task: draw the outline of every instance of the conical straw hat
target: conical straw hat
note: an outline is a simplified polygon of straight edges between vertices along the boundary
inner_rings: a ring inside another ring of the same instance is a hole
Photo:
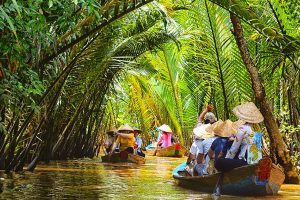
[[[233,125],[233,128],[237,131],[240,126],[246,123],[246,122],[242,120],[238,120],[238,121],[233,122],[232,127]]]
[[[216,136],[217,135],[221,137],[229,137],[234,134],[236,134],[238,126],[234,126],[233,122],[230,120],[226,120],[226,121],[216,124],[216,125],[213,130]]]
[[[193,129],[193,132],[195,136],[195,138],[200,139],[206,139],[214,136],[214,134],[206,131],[206,129],[210,126],[212,125],[208,124],[205,124],[200,126],[199,126]]]
[[[114,126],[113,128],[107,131],[106,133],[109,134],[116,133],[117,131],[117,130]]]
[[[258,123],[262,122],[264,118],[259,110],[253,102],[249,102],[236,106],[233,110],[233,112],[239,119],[249,123]]]
[[[127,124],[120,126],[118,130],[119,131],[132,131],[133,132],[134,131],[132,127],[131,127]]]
[[[170,127],[168,125],[164,124],[162,126],[158,127],[158,129],[164,132],[167,132],[172,133],[172,131]]]
[[[133,130],[138,132],[142,132],[141,129],[134,127],[133,126]]]
[[[220,119],[221,120],[219,120],[216,122],[207,127],[206,130],[208,133],[215,135],[214,128],[219,124],[224,122]]]

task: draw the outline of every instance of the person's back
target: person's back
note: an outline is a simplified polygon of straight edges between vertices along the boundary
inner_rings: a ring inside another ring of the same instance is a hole
[[[225,157],[226,154],[228,149],[232,143],[233,142],[230,142],[228,137],[220,137],[215,140],[214,141],[211,146],[211,151],[212,149],[213,154],[209,155],[213,158],[214,158],[214,163],[216,163],[218,159],[218,158],[222,158]]]
[[[137,148],[142,148],[142,144],[143,144],[142,140],[139,136],[135,136],[135,142],[137,146]]]
[[[170,133],[163,132],[162,136],[161,137],[161,141],[162,139],[161,143],[162,141],[161,147],[164,148],[171,146],[172,144],[171,140],[172,134]]]
[[[108,135],[106,139],[104,144],[106,151],[106,153],[109,153],[113,144],[114,140],[114,137],[109,135]]]
[[[111,150],[113,146],[115,138],[114,133],[115,135],[116,130],[117,129],[113,128],[106,132],[107,134],[106,141],[105,139],[104,145],[105,149],[105,153],[108,154]]]

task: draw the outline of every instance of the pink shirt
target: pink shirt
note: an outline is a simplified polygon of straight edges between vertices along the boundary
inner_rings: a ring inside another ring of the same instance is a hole
[[[161,147],[163,148],[168,147],[172,145],[171,141],[172,133],[163,132],[158,142],[158,144],[162,143]]]

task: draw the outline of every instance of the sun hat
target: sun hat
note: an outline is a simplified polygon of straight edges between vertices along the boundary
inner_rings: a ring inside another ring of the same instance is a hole
[[[231,135],[236,133],[238,128],[238,127],[244,122],[240,121],[233,123],[232,121],[228,120],[225,121],[219,120],[213,124],[206,129],[206,131],[211,133],[217,136],[224,137],[230,137]]]
[[[205,130],[210,133],[214,135],[216,135],[216,132],[215,134],[214,129],[218,124],[223,123],[223,120],[219,119],[221,120],[219,120],[216,122],[212,124],[210,125],[212,126],[208,126]]]
[[[210,124],[204,124],[202,125],[197,127],[193,129],[193,132],[195,136],[195,139],[206,139],[214,136],[214,134],[206,131],[206,130],[209,126],[213,126]]]
[[[131,127],[127,124],[123,125],[118,128],[118,131],[129,131],[133,132],[134,131],[132,127]]]
[[[162,126],[158,127],[158,129],[164,132],[167,132],[172,133],[172,131],[170,127],[168,125],[164,124]]]
[[[214,113],[210,112],[207,112],[204,117],[204,120],[209,120],[211,124],[212,123],[213,123],[217,121],[216,117],[215,117]]]
[[[234,134],[236,134],[237,130],[238,127],[235,125],[234,124],[231,120],[227,120],[222,122],[221,122],[217,124],[216,125],[213,130],[215,135],[222,137],[229,137]]]
[[[242,125],[246,123],[246,122],[242,120],[240,120],[233,122],[233,124],[232,125],[235,130],[239,130],[237,129]]]
[[[134,127],[133,126],[133,130],[139,132],[139,133],[142,132],[141,129]]]
[[[249,123],[259,123],[263,121],[264,119],[264,118],[259,110],[253,102],[246,102],[246,103],[236,106],[233,110],[233,112],[239,119]]]
[[[117,129],[115,127],[111,129],[106,132],[108,134],[113,134],[117,132]]]

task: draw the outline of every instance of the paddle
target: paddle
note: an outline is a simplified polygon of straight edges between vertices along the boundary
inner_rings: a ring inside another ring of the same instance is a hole
[[[154,151],[153,156],[156,156],[157,150],[157,146],[156,149]]]
[[[215,187],[214,191],[212,195],[213,195],[214,199],[218,199],[221,195],[222,186],[223,178],[224,173],[222,172],[221,172]]]

